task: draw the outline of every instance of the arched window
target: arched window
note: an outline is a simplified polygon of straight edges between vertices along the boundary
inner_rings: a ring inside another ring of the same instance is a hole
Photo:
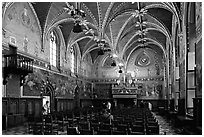
[[[50,35],[50,65],[55,66],[56,68],[57,64],[57,41],[56,34],[52,31]]]
[[[73,45],[70,49],[71,57],[70,61],[71,67],[71,72],[74,73],[74,68],[75,64],[74,60],[75,62],[75,55]]]

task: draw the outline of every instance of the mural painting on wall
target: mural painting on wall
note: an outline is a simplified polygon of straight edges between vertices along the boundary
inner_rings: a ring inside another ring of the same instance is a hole
[[[91,84],[87,83],[84,83],[84,86],[82,91],[84,92],[81,92],[80,97],[81,98],[92,98],[92,95]]]
[[[36,69],[35,69],[34,73],[31,73],[25,77],[24,86],[24,90],[23,95],[26,96],[40,96],[41,92],[45,92],[46,83],[50,83],[54,89],[54,93],[56,97],[73,98],[74,96],[74,90],[75,84],[74,86],[73,81],[69,81],[68,82],[67,77],[57,75],[50,73],[47,72],[42,70]]]
[[[73,98],[74,96],[74,89],[72,88],[70,88],[70,84],[64,80],[60,80],[60,78],[54,87],[55,87],[55,95],[58,97],[62,97]]]
[[[10,11],[8,15],[8,20],[11,21],[17,17],[17,12],[15,7],[13,7]]]
[[[36,40],[35,45],[34,53],[37,58],[38,56],[38,44]]]
[[[26,35],[24,38],[23,44],[24,48],[24,52],[26,52],[27,54],[28,50],[28,39]]]
[[[46,76],[44,75],[43,74],[40,70],[35,69],[33,73],[31,73],[26,76],[25,75],[24,86],[24,90],[23,95],[26,96],[38,96],[40,95],[43,88],[43,84],[44,84],[46,80]]]
[[[27,9],[27,5],[24,5],[24,7],[20,14],[20,15],[23,25],[27,26],[25,27],[30,27],[31,23],[31,19],[28,12],[30,10]]]
[[[111,91],[112,87],[112,84],[96,84],[96,86],[93,94],[93,98],[100,98],[98,99],[110,98],[112,93],[112,89]]]
[[[200,25],[198,24],[202,22],[202,2],[196,2],[196,26]]]
[[[38,29],[35,28],[38,28],[38,25],[36,21],[35,21],[31,24],[33,25],[29,28],[31,28],[31,32],[34,33],[38,33],[39,34],[40,33]]]
[[[156,98],[161,98],[163,96],[162,93],[162,85],[151,84],[147,84],[139,83],[138,86],[138,92],[139,90],[138,98],[153,98],[151,99]]]
[[[63,76],[51,73],[49,73],[48,78],[52,86],[54,87],[55,91],[55,96],[57,97],[72,98],[74,97],[74,91],[75,85],[75,81],[71,79],[68,79],[68,77]]]

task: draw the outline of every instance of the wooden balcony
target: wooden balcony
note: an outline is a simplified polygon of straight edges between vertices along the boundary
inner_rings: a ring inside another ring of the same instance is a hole
[[[10,73],[23,74],[32,73],[33,71],[33,59],[31,59],[27,57],[17,54],[13,54],[11,55],[4,55],[3,62],[3,68],[5,73]]]

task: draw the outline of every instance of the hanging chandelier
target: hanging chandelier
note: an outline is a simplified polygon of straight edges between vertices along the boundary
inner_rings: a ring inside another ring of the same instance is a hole
[[[73,27],[73,31],[74,33],[78,33],[83,32],[82,25],[81,27],[80,22],[76,21],[75,22],[75,23]]]
[[[71,11],[71,15],[75,20],[73,30],[74,33],[78,33],[83,32],[82,25],[82,23],[86,16],[84,11],[77,9]]]
[[[96,42],[98,47],[99,47],[98,55],[105,55],[103,54],[107,51],[112,51],[109,49],[104,47],[107,45],[108,45],[108,44],[105,39],[101,39],[103,40],[99,40]]]
[[[112,67],[116,66],[116,62],[114,61],[111,63],[111,66],[114,66]]]
[[[86,16],[85,12],[83,10],[75,9],[71,11],[71,15],[75,20],[84,19]]]
[[[87,23],[85,19],[86,15],[84,11],[79,9],[81,7],[76,8],[76,9],[72,6],[67,3],[67,7],[64,7],[64,9],[67,13],[71,15],[71,16],[74,20],[73,32],[76,33],[84,32],[83,31],[82,25],[83,25],[87,28],[85,29],[88,29]]]
[[[117,66],[115,59],[119,58],[117,57],[119,56],[115,53],[112,53],[111,57],[113,60],[111,64],[111,66],[115,67],[116,66]]]
[[[118,73],[123,73],[122,69],[124,65],[123,63],[119,63],[118,65],[119,69]]]
[[[119,73],[123,73],[122,69],[120,68],[118,72]]]
[[[99,48],[98,55],[104,55],[104,51],[105,41],[103,40],[98,41],[96,42]]]

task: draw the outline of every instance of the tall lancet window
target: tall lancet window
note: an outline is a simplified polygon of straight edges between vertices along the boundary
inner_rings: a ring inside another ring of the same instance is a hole
[[[56,34],[52,31],[50,35],[50,65],[55,66],[56,68],[57,62],[57,41]]]
[[[70,61],[71,67],[71,72],[74,73],[74,68],[75,64],[74,60],[75,62],[75,55],[73,46],[72,45],[70,49],[71,57]]]

